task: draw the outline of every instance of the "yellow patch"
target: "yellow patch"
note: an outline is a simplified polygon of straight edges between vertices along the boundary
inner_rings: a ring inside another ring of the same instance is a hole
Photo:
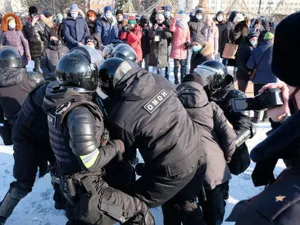
[[[226,122],[229,127],[233,128],[232,124],[227,120],[227,122]]]
[[[278,201],[283,202],[283,200],[287,197],[285,196],[278,196],[276,197],[275,198],[277,203]]]

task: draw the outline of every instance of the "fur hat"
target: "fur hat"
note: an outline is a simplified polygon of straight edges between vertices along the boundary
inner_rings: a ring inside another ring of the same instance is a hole
[[[9,20],[14,19],[16,22],[16,31],[18,31],[22,30],[22,24],[21,20],[16,14],[12,13],[8,13],[6,14],[5,14],[2,20],[2,32],[7,32],[8,30],[8,24]]]
[[[279,79],[292,86],[300,87],[300,79],[298,66],[300,59],[299,55],[296,53],[300,52],[300,45],[298,44],[300,37],[300,12],[292,14],[287,17],[280,22],[277,27],[275,33],[275,37],[273,49],[272,64],[272,70],[273,74],[277,76]]]

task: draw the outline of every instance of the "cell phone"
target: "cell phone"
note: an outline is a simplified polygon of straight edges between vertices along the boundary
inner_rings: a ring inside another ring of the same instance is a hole
[[[258,95],[253,98],[241,98],[231,99],[231,104],[234,111],[237,112],[254,110],[258,110],[269,109],[277,107],[283,105],[284,101],[283,100],[282,93],[280,89],[269,89],[269,90],[264,92],[264,93]]]

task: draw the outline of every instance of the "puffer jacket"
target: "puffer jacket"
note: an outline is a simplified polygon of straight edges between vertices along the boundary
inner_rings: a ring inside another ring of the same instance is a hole
[[[116,18],[115,20],[114,16],[110,22],[105,16],[102,16],[100,20],[99,18],[96,23],[95,32],[96,32],[100,35],[102,42],[102,44],[106,46],[107,45],[119,41],[119,30],[118,28]]]
[[[277,82],[277,79],[272,72],[271,65],[272,61],[272,57],[273,45],[271,41],[265,41],[265,42],[254,49],[247,63],[247,67],[252,71],[256,69],[256,72],[252,81],[257,84],[264,84]],[[258,64],[259,62],[263,56],[263,55],[265,56],[264,57],[261,62],[259,66]],[[265,55],[264,55],[265,52],[266,51],[267,51]]]
[[[190,33],[188,25],[181,27],[177,25],[176,26],[176,21],[177,20],[173,19],[170,26],[170,31],[173,32],[172,45],[170,56],[171,58],[176,59],[181,59],[179,60],[186,59],[187,57],[187,49],[185,48],[185,44],[186,42],[190,42]]]
[[[231,179],[231,175],[226,162],[229,162],[235,151],[235,143],[236,135],[234,130],[227,125],[227,120],[221,108],[215,102],[209,102],[206,94],[202,86],[198,82],[192,81],[186,81],[179,85],[177,88],[178,97],[192,119],[199,127],[201,131],[203,143],[206,155],[207,168],[205,178],[205,187],[211,190],[215,188],[216,186],[224,183]],[[189,74],[188,76],[192,78]]]
[[[222,56],[226,43],[228,43],[229,31],[228,27],[225,22],[226,21],[222,21],[222,22],[217,24],[216,26],[218,27],[219,33],[219,49],[218,49],[221,56]]]
[[[168,28],[164,25],[161,26],[155,30],[153,28],[148,32],[148,36],[150,41],[150,47],[149,62],[149,66],[160,67],[167,67],[168,65],[168,39],[172,38],[172,35]],[[160,40],[158,41],[154,40],[156,36]]]
[[[199,20],[194,16],[189,23],[190,32],[192,41],[194,37],[198,36],[202,37],[202,38],[204,41],[206,36],[207,38],[207,27],[204,22],[203,20]]]
[[[37,21],[33,27],[31,23],[32,19],[33,18],[29,18],[28,22],[26,24],[23,29],[24,37],[28,40],[30,49],[31,58],[40,57],[41,57],[44,47],[48,45],[48,41],[50,37],[50,32],[53,27],[53,24],[51,20],[47,18],[43,15],[40,15],[40,20]]]
[[[24,65],[27,65],[30,58],[30,53],[28,41],[25,38],[22,32],[22,23],[19,17],[13,13],[8,13],[3,17],[2,24],[2,32],[0,40],[0,45],[4,46],[5,45],[11,46],[18,50],[18,51],[23,58],[23,61]],[[16,23],[16,28],[12,30],[9,29],[8,24],[8,17],[12,17],[15,19]]]
[[[32,80],[28,74],[27,75],[26,69],[21,68],[1,68],[0,71],[1,76],[0,77],[0,104],[6,118],[10,120],[16,119],[17,114],[19,111],[28,94],[33,88],[36,84],[36,81]]]
[[[136,53],[138,58],[138,62],[141,62],[143,58],[141,57],[143,56],[141,44],[142,34],[142,29],[139,25],[135,25],[135,26],[127,36],[127,44],[131,46],[134,49]]]
[[[41,59],[41,67],[44,76],[48,76],[53,77],[55,74],[56,67],[59,60],[70,51],[69,50],[67,47],[62,45],[62,43],[56,46],[49,43],[49,44],[48,48],[44,49]]]
[[[248,36],[241,45],[236,55],[236,61],[238,68],[236,75],[237,80],[249,80],[249,72],[251,72],[251,71],[247,66],[248,59],[249,59],[254,48],[253,47],[250,42]]]
[[[90,34],[90,32],[87,24],[84,18],[80,15],[75,19],[73,19],[68,13],[68,17],[64,20],[63,25],[63,32],[65,40],[69,49],[71,49],[75,47],[77,47],[79,42],[83,44],[85,43],[85,37]]]

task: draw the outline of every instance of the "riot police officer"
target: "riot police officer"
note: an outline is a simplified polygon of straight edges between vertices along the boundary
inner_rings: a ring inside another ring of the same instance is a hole
[[[236,98],[244,98],[246,97],[244,93],[233,88],[233,77],[227,73],[225,66],[217,61],[211,60],[205,62],[196,68],[193,72],[197,74],[200,78],[200,82],[204,88],[210,101],[216,102],[224,112],[225,116],[234,129],[237,135],[236,144],[236,150],[231,159],[228,165],[231,173],[237,175],[245,171],[250,164],[250,159],[247,146],[245,142],[255,134],[255,127],[253,126],[250,118],[244,114],[239,112],[234,112],[231,105],[231,99]],[[218,213],[215,215],[219,222],[222,223],[225,211],[224,208],[225,204],[224,200],[228,199],[229,191],[229,181],[220,185],[222,197],[217,199],[221,200],[214,206],[223,210],[217,210]],[[205,202],[203,206],[204,218],[210,218],[212,215],[209,208],[211,208],[209,202]]]
[[[127,44],[119,44],[113,49],[112,53],[112,57],[120,58],[129,60],[135,62],[137,62],[137,55],[133,48]]]
[[[256,131],[255,127],[252,123],[250,118],[243,113],[239,112],[234,112],[231,105],[231,99],[238,98],[246,98],[246,95],[242,92],[235,89],[233,85],[234,79],[230,74],[227,74],[227,71],[224,65],[217,61],[211,60],[205,62],[199,66],[193,71],[198,74],[203,81],[205,90],[210,101],[217,103],[224,112],[225,116],[233,127],[237,135],[236,150],[229,165],[230,170],[233,175],[238,175],[246,170],[250,164],[250,160],[247,146],[245,142],[250,138],[251,138],[255,135]]]
[[[41,79],[37,81],[38,80],[31,79],[31,74],[27,73],[25,67],[24,69],[22,58],[19,53],[16,49],[10,46],[3,46],[0,50],[0,105],[3,110],[4,116],[4,126],[1,130],[1,135],[5,145],[12,145],[12,138],[11,138],[13,126],[17,117],[17,114],[20,110],[22,105],[26,98],[28,94],[33,88]]]
[[[47,114],[50,141],[56,160],[57,169],[60,175],[60,187],[70,207],[74,212],[68,223],[70,225],[79,223],[92,224],[113,224],[117,221],[123,223],[130,219],[148,224],[153,224],[153,219],[146,205],[141,201],[109,186],[102,178],[104,173],[103,168],[108,163],[116,156],[121,156],[124,151],[124,146],[122,141],[118,140],[111,140],[108,144],[103,146],[102,137],[103,139],[104,127],[103,118],[97,105],[93,103],[98,85],[98,66],[93,61],[93,56],[82,49],[69,53],[60,60],[57,66],[56,72],[59,82],[53,82],[47,86],[46,93],[43,104],[43,108]]]
[[[198,127],[194,124],[179,100],[173,87],[164,77],[152,74],[141,68],[131,61],[118,58],[110,58],[103,63],[100,68],[101,89],[111,98],[114,104],[112,109],[108,117],[108,127],[112,132],[114,136],[124,141],[126,149],[123,158],[132,159],[135,155],[136,148],[138,148],[145,162],[145,167],[142,177],[134,183],[132,190],[135,195],[150,207],[156,207],[161,205],[172,198],[172,203],[182,211],[190,215],[186,224],[202,224],[202,219],[200,210],[194,199],[198,195],[199,191],[198,185],[193,185],[202,181],[203,177],[202,171],[203,161],[203,149],[201,141],[201,133]]]

